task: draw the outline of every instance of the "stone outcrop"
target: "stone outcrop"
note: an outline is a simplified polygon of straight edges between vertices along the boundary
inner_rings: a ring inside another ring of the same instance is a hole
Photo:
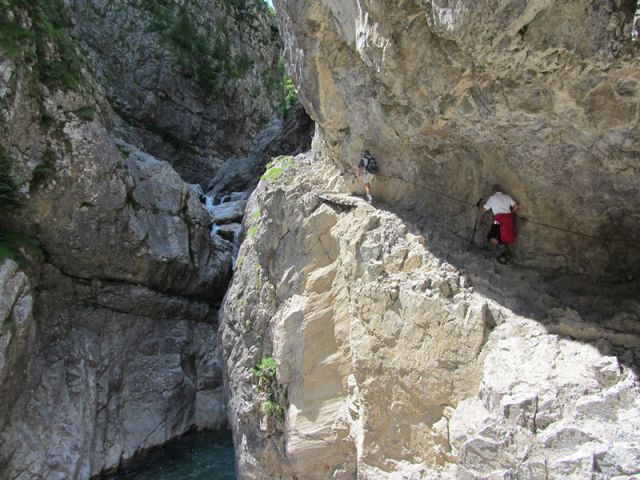
[[[379,197],[396,205],[419,205],[420,209],[443,216],[452,230],[465,233],[474,220],[473,206],[497,182],[522,205],[519,243],[516,254],[522,264],[621,279],[638,276],[640,235],[638,175],[640,71],[637,41],[632,40],[632,26],[637,4],[634,0],[604,2],[551,0],[483,2],[460,0],[427,0],[398,2],[323,0],[317,1],[275,0],[284,33],[286,55],[302,101],[324,139],[326,155],[345,172],[350,172],[366,147],[378,158],[382,169],[375,188]]]
[[[62,2],[11,2],[1,14],[2,26],[21,42],[13,44],[10,37],[0,36],[0,136],[3,183],[9,174],[22,203],[3,205],[0,220],[0,399],[0,479],[33,478],[85,479],[121,465],[142,450],[158,445],[193,428],[221,428],[226,424],[217,338],[217,312],[231,273],[231,244],[210,232],[212,220],[194,190],[182,180],[170,164],[147,153],[120,136],[125,131],[112,125],[115,118],[104,92],[66,31],[66,11]],[[24,261],[20,267],[6,256],[7,248]]]
[[[160,159],[169,161],[186,181],[206,185],[227,158],[244,154],[253,137],[270,121],[282,101],[282,79],[277,77],[276,67],[282,48],[277,26],[263,2],[233,2],[218,0],[201,0],[189,2],[170,1],[165,3],[132,1],[72,0],[69,4],[73,14],[73,32],[85,44],[100,83],[104,86],[111,105],[122,119],[114,118],[114,125],[129,141]]]
[[[574,292],[549,283],[536,272],[497,265],[492,257],[466,251],[467,240],[429,234],[434,222],[425,227],[382,209],[373,208],[362,199],[344,194],[354,188],[323,158],[311,153],[297,157],[292,166],[275,165],[251,197],[244,220],[246,236],[240,250],[235,275],[221,312],[221,336],[230,414],[240,478],[350,479],[355,478],[458,479],[528,478],[621,479],[637,473],[640,450],[636,433],[640,425],[640,381],[637,374],[640,354],[639,304],[636,297],[622,299],[602,285],[598,294]],[[277,370],[273,384],[264,387],[261,363],[273,356]]]

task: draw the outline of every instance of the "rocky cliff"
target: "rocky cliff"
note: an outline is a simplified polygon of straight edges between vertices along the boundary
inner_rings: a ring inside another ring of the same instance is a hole
[[[312,153],[278,160],[263,176],[246,209],[245,234],[231,287],[222,306],[220,332],[229,410],[240,478],[583,479],[627,479],[640,473],[640,448],[636,436],[640,416],[638,242],[639,63],[633,28],[636,1],[424,1],[378,2],[275,0],[290,68],[303,103],[317,124]],[[522,206],[514,264],[499,266],[491,253],[470,243],[478,198],[487,194],[492,183],[500,183]],[[376,209],[351,194],[363,188],[349,180],[365,147],[378,158],[382,170],[373,182]]]
[[[456,479],[626,479],[639,472],[640,450],[636,433],[640,425],[640,380],[637,373],[640,350],[640,304],[628,286],[618,290],[601,285],[596,292],[581,291],[550,281],[536,271],[496,264],[494,257],[466,250],[467,242],[451,235],[432,238],[405,210],[402,217],[344,193],[351,189],[336,170],[309,154],[274,165],[252,196],[245,219],[247,235],[241,247],[234,279],[221,312],[221,334],[230,421],[234,432],[240,478],[352,479],[357,478]]]
[[[212,219],[195,192],[166,160],[172,160],[185,177],[212,171],[224,152],[250,150],[250,138],[277,107],[267,75],[278,49],[266,8],[259,2],[200,2],[181,7],[182,2],[164,2],[158,10],[146,2],[65,2],[54,0],[0,2],[0,399],[0,478],[85,479],[122,464],[144,449],[158,445],[193,428],[220,428],[226,424],[217,336],[217,313],[231,274],[231,243],[211,233]],[[174,33],[166,23],[174,17],[182,30]],[[223,44],[220,58],[210,58],[212,47]],[[221,35],[207,36],[215,24]],[[205,50],[184,52],[195,45]],[[197,25],[191,23],[198,5]],[[200,71],[208,66],[221,71]]]
[[[409,204],[427,212],[445,215],[447,228],[459,233],[473,225],[473,206],[496,182],[523,205],[518,257],[528,265],[568,269],[585,274],[622,278],[638,275],[639,217],[638,154],[640,150],[638,94],[638,43],[632,40],[632,26],[637,5],[636,0],[616,0],[611,2],[535,0],[510,0],[487,2],[430,0],[394,2],[324,1],[308,2],[277,0],[277,11],[284,29],[285,49],[301,99],[322,133],[330,160],[349,173],[366,147],[383,165],[376,187],[379,196],[394,204]]]
[[[282,48],[278,28],[263,1],[202,0],[186,2],[158,2],[123,0],[114,1],[74,0],[69,3],[73,17],[73,33],[83,43],[100,82],[104,86],[110,103],[118,115],[116,127],[127,140],[159,158],[170,162],[187,182],[205,185],[228,158],[246,153],[253,138],[282,106],[283,98],[282,78],[284,70],[277,70]]]

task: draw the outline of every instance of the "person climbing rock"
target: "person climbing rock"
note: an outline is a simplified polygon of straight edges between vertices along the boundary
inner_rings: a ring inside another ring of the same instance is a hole
[[[367,197],[368,202],[372,203],[373,200],[371,183],[373,179],[373,175],[378,171],[378,167],[376,159],[370,154],[369,150],[365,150],[363,156],[360,160],[358,167],[358,177],[362,176],[365,190]]]
[[[516,201],[508,195],[501,192],[499,185],[494,185],[492,189],[493,194],[489,197],[481,208],[478,201],[478,206],[484,212],[491,210],[494,216],[491,227],[488,233],[487,238],[490,243],[500,249],[504,248],[504,250],[499,252],[497,259],[501,263],[508,262],[509,252],[506,246],[512,243],[516,240],[516,229],[514,213],[519,207]]]

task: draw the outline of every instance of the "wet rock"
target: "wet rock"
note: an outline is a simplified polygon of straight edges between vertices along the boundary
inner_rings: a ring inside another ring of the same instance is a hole
[[[212,206],[208,210],[211,216],[212,222],[219,225],[223,224],[236,223],[242,220],[245,210],[247,204],[246,200],[238,200],[236,201],[231,201]]]

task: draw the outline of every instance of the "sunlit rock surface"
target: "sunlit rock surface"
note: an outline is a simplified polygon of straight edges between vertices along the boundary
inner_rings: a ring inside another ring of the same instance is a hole
[[[592,275],[625,279],[639,275],[640,255],[639,127],[640,45],[630,34],[637,2],[630,0],[605,2],[548,0],[509,0],[489,2],[427,0],[402,2],[322,0],[316,1],[276,0],[277,12],[283,26],[287,58],[301,98],[326,142],[326,154],[345,172],[351,172],[365,147],[378,158],[382,171],[374,189],[388,201],[439,214],[456,233],[473,224],[477,199],[489,195],[491,184],[498,183],[522,205],[517,255],[522,263]]]
[[[546,282],[538,272],[497,265],[493,256],[465,249],[467,242],[450,235],[432,240],[427,233],[431,226],[412,222],[386,210],[384,204],[375,209],[361,199],[342,193],[352,188],[337,172],[312,153],[296,157],[296,163],[277,177],[262,181],[250,200],[245,217],[246,237],[240,251],[232,286],[226,296],[221,316],[221,337],[230,414],[240,478],[379,479],[593,478],[602,480],[636,473],[640,451],[636,433],[640,425],[640,383],[637,376],[640,342],[638,298],[618,299],[603,286],[600,294],[572,292]],[[283,414],[266,402],[256,370],[262,359],[273,356],[277,366],[276,385],[268,392]]]

